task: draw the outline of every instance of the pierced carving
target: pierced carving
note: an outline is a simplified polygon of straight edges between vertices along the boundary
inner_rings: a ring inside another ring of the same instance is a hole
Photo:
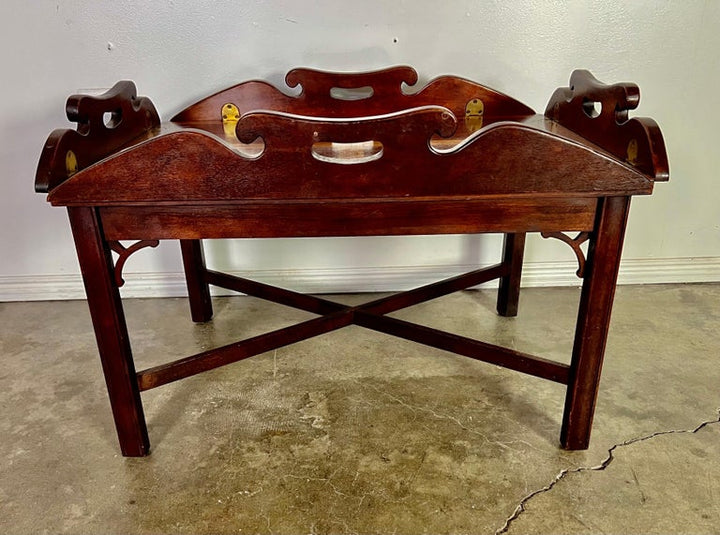
[[[573,131],[636,168],[656,181],[668,181],[669,171],[667,157],[663,137],[655,121],[648,118],[629,118],[629,111],[637,108],[640,100],[640,94],[638,86],[632,83],[602,84],[587,70],[576,70],[571,74],[569,86],[558,88],[550,99],[545,112],[546,117]]]
[[[130,256],[137,251],[146,247],[157,247],[160,241],[156,240],[143,240],[135,243],[129,247],[125,247],[118,241],[109,241],[108,244],[112,251],[113,251],[119,255],[114,268],[115,280],[118,287],[122,287],[125,282],[122,276],[122,271],[125,263]]]
[[[326,143],[357,144],[361,142],[373,141],[371,154],[379,158],[379,143],[386,151],[417,147],[422,153],[433,154],[428,145],[430,138],[436,134],[446,138],[452,135],[457,127],[457,119],[448,109],[440,106],[426,106],[378,116],[354,119],[346,121],[312,117],[293,116],[278,112],[259,110],[243,115],[237,125],[236,133],[240,142],[248,144],[261,137],[265,145],[263,157],[279,152],[283,154],[282,158],[292,150],[306,151],[306,145]]]
[[[67,129],[55,130],[48,138],[42,151],[36,174],[35,188],[37,192],[47,193],[77,173],[112,154],[160,124],[159,116],[152,102],[147,97],[138,97],[134,82],[122,81],[117,83],[108,91],[100,95],[74,95],[69,98],[66,105],[67,118],[78,125],[75,130]]]
[[[583,279],[586,260],[584,253],[580,246],[590,238],[590,232],[580,232],[573,238],[561,232],[542,232],[541,235],[544,239],[551,238],[555,238],[560,240],[567,244],[571,247],[577,258],[579,267],[575,274],[579,277]]]
[[[441,76],[429,81],[426,85],[418,84],[418,73],[413,69],[404,65],[378,71],[361,73],[333,73],[302,68],[291,70],[285,78],[288,90],[296,93],[292,95],[265,82],[259,81],[244,82],[214,94],[194,104],[177,114],[171,121],[178,123],[213,122],[218,120],[218,110],[227,103],[235,103],[241,116],[255,110],[271,110],[306,116],[343,118],[375,116],[430,105],[441,105],[447,108],[460,120],[466,115],[468,102],[475,100],[483,103],[483,113],[476,113],[471,103],[471,122],[476,116],[483,116],[485,125],[491,119],[524,117],[534,115],[533,110],[515,99],[477,83],[454,76]]]

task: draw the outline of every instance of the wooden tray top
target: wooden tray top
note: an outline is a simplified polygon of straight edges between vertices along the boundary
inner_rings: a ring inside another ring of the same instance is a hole
[[[79,124],[76,130],[53,131],[40,155],[35,190],[46,193],[52,205],[74,206],[240,203],[259,200],[348,199],[442,199],[517,195],[544,196],[572,195],[593,196],[650,194],[655,180],[668,180],[668,165],[662,135],[653,119],[627,117],[639,102],[639,90],[635,84],[602,85],[588,71],[574,71],[568,87],[555,90],[543,116],[514,99],[482,85],[454,76],[441,76],[416,91],[417,74],[411,67],[395,67],[371,73],[342,74],[295,68],[286,75],[287,86],[301,89],[297,96],[288,95],[262,80],[245,82],[209,96],[177,114],[169,123],[162,123],[150,99],[138,97],[133,82],[121,81],[102,96],[75,95],[68,99],[67,118]]]

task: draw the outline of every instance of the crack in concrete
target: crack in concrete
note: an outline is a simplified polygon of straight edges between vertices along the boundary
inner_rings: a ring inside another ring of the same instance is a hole
[[[518,504],[512,514],[506,520],[503,526],[495,531],[495,535],[500,535],[508,532],[512,524],[526,509],[527,503],[536,496],[550,491],[562,480],[569,474],[574,473],[580,473],[588,471],[603,471],[611,464],[615,457],[615,450],[622,447],[649,440],[659,436],[671,434],[693,434],[698,432],[707,426],[720,423],[720,408],[717,408],[718,416],[715,420],[704,421],[692,429],[687,429],[660,431],[644,436],[635,438],[616,444],[609,448],[607,457],[599,464],[595,466],[584,466],[561,470],[553,479],[549,484],[526,495]]]

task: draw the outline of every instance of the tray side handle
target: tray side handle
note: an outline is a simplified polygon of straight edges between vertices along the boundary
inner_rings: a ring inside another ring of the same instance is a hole
[[[78,94],[69,97],[66,106],[68,120],[78,123],[76,129],[59,129],[52,132],[48,138],[41,152],[35,179],[35,191],[43,193],[47,193],[77,172],[101,160],[160,124],[159,116],[152,102],[146,97],[138,97],[135,85],[132,81],[120,81],[105,93],[95,96]]]
[[[245,114],[237,124],[236,135],[242,143],[251,143],[259,137],[263,139],[264,149],[261,158],[276,158],[293,154],[301,159],[309,157],[312,148],[324,145],[332,150],[333,144],[345,144],[372,143],[390,154],[390,158],[402,155],[408,158],[430,156],[432,152],[430,146],[430,138],[434,135],[445,137],[452,135],[457,127],[457,119],[449,109],[439,106],[425,106],[372,117],[336,119],[294,115],[281,112],[259,110]]]
[[[172,122],[184,123],[225,121],[223,109],[230,104],[230,110],[236,110],[236,119],[249,112],[262,109],[306,116],[347,118],[379,115],[423,106],[436,105],[449,108],[459,120],[471,114],[478,125],[482,125],[482,117],[513,117],[535,115],[533,110],[515,99],[480,84],[455,76],[438,76],[419,88],[417,71],[408,66],[395,66],[371,72],[329,72],[306,68],[296,68],[287,73],[285,80],[289,88],[296,88],[296,95],[288,95],[266,82],[256,80],[241,83],[213,94],[191,105],[173,117]]]
[[[544,114],[547,118],[575,132],[609,152],[619,159],[635,167],[656,181],[666,181],[669,177],[669,166],[663,137],[659,127],[655,121],[649,118],[629,118],[629,110],[637,109],[640,99],[639,87],[632,83],[622,83],[607,85],[600,82],[588,70],[576,70],[571,74],[569,87],[558,88],[550,98]]]
[[[357,100],[390,100],[401,99],[405,96],[402,87],[403,82],[412,87],[418,80],[418,73],[410,66],[394,66],[376,71],[354,73],[330,72],[307,68],[295,68],[288,72],[285,78],[287,85],[292,88],[300,85],[302,89],[301,97],[307,100],[308,104],[322,108],[329,108],[337,104],[338,100],[350,101]]]

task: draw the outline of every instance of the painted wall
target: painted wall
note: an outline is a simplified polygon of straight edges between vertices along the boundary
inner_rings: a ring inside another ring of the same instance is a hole
[[[602,82],[635,81],[642,90],[641,105],[635,114],[656,118],[664,132],[671,163],[671,183],[657,185],[654,196],[634,199],[620,280],[627,282],[677,280],[720,280],[720,137],[716,130],[720,117],[715,91],[720,85],[720,2],[693,0],[676,2],[646,1],[429,1],[236,1],[194,2],[190,0],[130,1],[3,0],[0,4],[0,42],[2,73],[0,108],[0,218],[0,300],[82,297],[74,251],[64,211],[50,208],[32,189],[37,154],[51,129],[70,126],[64,115],[65,98],[77,90],[110,87],[117,79],[134,79],[142,95],[150,96],[165,119],[202,96],[248,78],[265,78],[281,86],[285,71],[299,65],[331,70],[368,70],[396,64],[415,65],[423,81],[443,73],[462,75],[508,93],[541,112],[554,88],[565,85],[573,68],[589,68]],[[252,241],[209,244],[209,263],[304,289],[333,291],[399,287],[466,265],[495,261],[499,254],[499,237],[456,236],[436,237]],[[160,293],[182,293],[179,254],[175,243],[163,243],[158,249],[140,252],[128,262],[128,295],[149,295],[147,282],[160,282]],[[570,248],[534,237],[528,243],[526,284],[576,283]],[[161,272],[154,279],[142,273]]]

